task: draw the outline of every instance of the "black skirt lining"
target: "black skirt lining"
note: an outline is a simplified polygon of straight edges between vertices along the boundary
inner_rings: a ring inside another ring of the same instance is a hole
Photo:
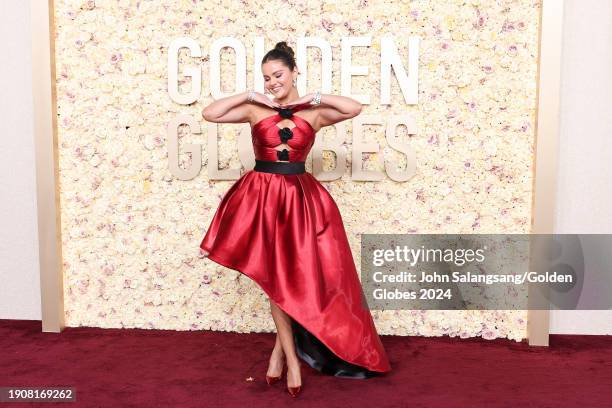
[[[291,318],[293,336],[297,355],[311,367],[316,370],[324,374],[339,377],[359,379],[366,379],[381,375],[381,373],[369,370],[366,368],[353,364],[341,359],[319,340],[295,320]]]

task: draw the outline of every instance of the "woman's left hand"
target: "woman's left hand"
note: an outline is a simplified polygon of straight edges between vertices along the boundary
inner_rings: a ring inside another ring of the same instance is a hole
[[[314,94],[310,93],[309,93],[294,101],[290,102],[286,104],[280,104],[281,108],[292,108],[298,105],[309,103],[311,103],[314,97]]]

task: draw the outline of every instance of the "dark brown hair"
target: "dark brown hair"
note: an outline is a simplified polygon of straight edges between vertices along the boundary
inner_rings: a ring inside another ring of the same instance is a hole
[[[277,43],[274,48],[266,53],[262,60],[262,64],[268,61],[273,60],[280,60],[288,67],[290,71],[293,71],[296,65],[293,49],[284,41]]]

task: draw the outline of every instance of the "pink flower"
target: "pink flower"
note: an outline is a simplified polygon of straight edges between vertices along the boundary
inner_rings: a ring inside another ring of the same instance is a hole
[[[497,333],[493,330],[488,328],[484,330],[483,329],[482,336],[483,338],[488,340],[492,340],[496,338],[497,337],[496,335]]]

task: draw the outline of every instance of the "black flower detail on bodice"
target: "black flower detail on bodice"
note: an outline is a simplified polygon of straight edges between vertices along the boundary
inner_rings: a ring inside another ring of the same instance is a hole
[[[283,149],[282,151],[277,150],[276,152],[277,154],[277,158],[278,160],[287,161],[289,160],[289,153],[287,149]]]
[[[286,127],[282,128],[279,128],[279,135],[282,143],[287,143],[287,141],[293,137],[293,132],[290,128]]]
[[[280,128],[278,132],[281,142],[285,144],[293,137],[293,132],[291,128],[286,127]],[[289,152],[286,148],[282,150],[277,150],[276,152],[278,160],[283,161],[289,161]],[[280,116],[285,119],[289,119],[293,116],[293,112],[291,108],[281,108],[278,110]]]

